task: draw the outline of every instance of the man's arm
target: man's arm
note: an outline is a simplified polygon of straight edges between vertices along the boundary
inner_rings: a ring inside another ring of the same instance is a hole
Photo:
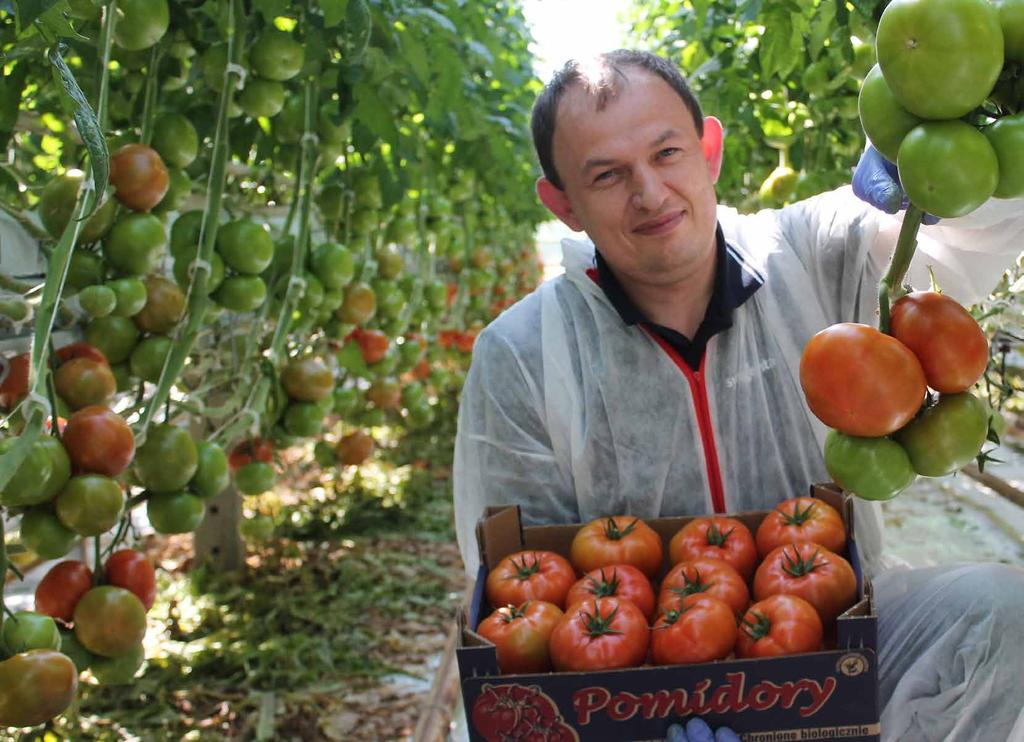
[[[556,460],[544,422],[544,399],[539,377],[541,341],[520,343],[503,334],[501,327],[528,318],[529,312],[513,312],[480,334],[474,347],[472,364],[463,389],[455,447],[454,478],[455,519],[457,538],[467,572],[474,577],[479,564],[475,533],[475,524],[487,505],[514,504],[521,506],[524,523],[563,523],[577,520],[576,501],[569,472]],[[513,332],[522,330],[535,335],[539,332],[539,320],[534,328],[512,326]]]

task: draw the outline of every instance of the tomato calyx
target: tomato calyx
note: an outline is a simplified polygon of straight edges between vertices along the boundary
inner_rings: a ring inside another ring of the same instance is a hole
[[[524,555],[518,563],[514,558],[510,560],[516,571],[516,578],[523,581],[529,580],[530,577],[540,571],[541,563],[541,559],[533,554],[533,562],[529,564],[527,562],[529,555]]]
[[[708,545],[717,546],[724,546],[728,538],[736,528],[733,527],[723,532],[716,523],[712,522],[709,526],[706,532],[706,537]]]
[[[769,635],[771,628],[771,621],[766,615],[753,611],[749,611],[747,615],[742,618],[740,628],[751,640],[755,642]],[[753,621],[748,620],[747,616],[752,616],[757,620]]]
[[[527,601],[519,606],[510,604],[499,609],[497,612],[504,624],[509,624],[518,619],[526,617],[527,609],[531,602]]]
[[[587,577],[587,582],[589,587],[589,591],[596,597],[609,597],[617,594],[620,583],[616,570],[612,572],[612,577],[609,579],[606,575],[603,568],[601,568],[599,581],[596,577]]]
[[[673,625],[687,612],[692,608],[692,604],[689,605],[681,603],[680,607],[671,609],[665,612],[662,617],[661,622],[656,628],[658,630],[663,630]]]
[[[794,503],[793,513],[788,513],[781,509],[776,510],[782,518],[784,526],[801,526],[811,518],[811,514],[816,505],[814,502],[808,503],[807,508],[801,511],[799,502]]]
[[[638,517],[624,528],[620,529],[613,517],[609,517],[606,522],[605,527],[605,534],[608,539],[615,541],[620,540],[628,536],[633,532],[640,520]]]
[[[784,550],[783,557],[785,562],[782,566],[783,571],[795,578],[799,578],[810,574],[819,566],[823,566],[825,562],[819,564],[817,559],[821,551],[816,549],[812,555],[807,559],[801,558],[799,551],[794,548],[792,556]]]
[[[601,615],[597,601],[595,599],[593,611],[589,612],[583,607],[580,608],[578,615],[584,625],[586,634],[592,638],[601,636],[623,634],[621,630],[613,628],[612,626],[619,609],[617,605],[610,611],[606,617]]]
[[[715,582],[706,582],[702,579],[699,569],[694,568],[695,577],[692,579],[682,572],[684,583],[682,586],[674,586],[669,588],[670,592],[684,598],[689,595],[702,593],[707,591],[714,586]]]

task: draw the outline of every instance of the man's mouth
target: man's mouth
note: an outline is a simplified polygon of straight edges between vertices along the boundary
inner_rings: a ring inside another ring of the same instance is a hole
[[[633,232],[647,236],[653,236],[663,234],[668,232],[675,228],[682,219],[684,214],[684,211],[674,211],[643,223],[634,228]]]

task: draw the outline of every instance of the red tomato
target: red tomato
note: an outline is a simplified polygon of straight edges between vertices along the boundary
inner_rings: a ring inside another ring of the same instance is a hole
[[[90,406],[108,404],[116,393],[116,382],[109,364],[85,357],[77,357],[62,363],[55,371],[53,377],[54,385],[58,395],[74,410]]]
[[[695,594],[683,598],[678,608],[662,614],[651,629],[651,649],[652,661],[657,665],[680,664],[690,664],[724,659],[732,653],[737,637],[736,617],[730,607],[722,601],[707,594]]]
[[[968,390],[983,375],[989,360],[989,342],[982,329],[966,309],[948,296],[930,291],[908,293],[892,305],[890,328],[891,334],[910,349],[921,363],[929,387],[943,393],[956,393]]]
[[[134,456],[135,446],[132,431],[123,418],[105,407],[89,406],[75,412],[69,419],[64,431],[63,443],[72,462],[80,471],[101,474],[114,478],[127,468]]]
[[[833,507],[823,501],[809,497],[799,497],[783,501],[762,521],[756,533],[756,540],[759,556],[763,557],[779,546],[808,541],[820,544],[835,553],[841,553],[846,547],[845,527],[841,516]]]
[[[641,611],[631,602],[613,597],[607,597],[579,603],[569,608],[552,633],[550,641],[550,655],[555,671],[591,671],[640,666],[645,660],[650,639],[648,623]]]
[[[136,595],[142,603],[147,612],[154,603],[157,591],[155,571],[151,561],[141,553],[132,549],[122,549],[111,554],[104,568],[107,583],[128,590]]]
[[[169,188],[169,173],[158,153],[153,149],[142,144],[127,144],[110,157],[110,182],[115,188],[115,197],[128,208],[137,212],[147,212],[161,201]]]
[[[591,571],[573,585],[566,599],[566,605],[570,606],[578,602],[590,600],[594,598],[615,596],[633,602],[650,622],[654,617],[655,599],[653,589],[649,579],[638,569],[630,565],[613,565],[609,567],[601,567]]]
[[[753,584],[755,600],[760,601],[776,594],[787,594],[799,596],[813,605],[821,618],[823,625],[830,626],[837,616],[854,604],[857,590],[855,574],[849,562],[818,544],[806,542],[778,547],[767,555],[757,570]]]
[[[659,614],[678,608],[681,599],[694,594],[705,594],[716,598],[727,604],[736,616],[742,615],[750,602],[749,590],[745,581],[731,564],[720,559],[706,558],[681,562],[675,565],[665,577],[661,584],[657,609]]]
[[[255,461],[269,463],[273,463],[273,444],[268,440],[259,437],[241,442],[231,449],[229,456],[229,468],[234,472],[244,466]]]
[[[574,537],[570,551],[570,561],[581,573],[587,573],[599,567],[626,564],[635,566],[649,578],[653,578],[661,568],[663,560],[663,549],[661,540],[657,533],[641,520],[632,516],[611,516],[593,520],[578,531]]]
[[[28,376],[30,361],[30,356],[27,352],[6,359],[7,368],[0,382],[0,405],[7,409],[12,409],[28,392]]]
[[[373,364],[382,360],[387,353],[390,342],[388,336],[380,330],[367,330],[358,327],[352,334],[360,348],[364,363]]]
[[[35,593],[35,603],[37,612],[68,622],[72,620],[75,606],[80,598],[92,588],[92,572],[87,565],[80,561],[68,560],[59,563],[52,567],[38,584]]]
[[[519,605],[530,600],[541,600],[555,604],[561,608],[565,606],[566,595],[576,580],[575,572],[567,560],[556,553],[548,551],[520,551],[505,557],[488,574],[485,586],[486,596],[491,606]]]
[[[926,390],[925,374],[915,354],[899,341],[866,324],[840,323],[822,330],[809,341],[802,354],[800,366],[800,382],[811,411],[825,424],[849,435],[864,437],[880,437],[896,431],[912,419],[923,403]]]
[[[75,358],[88,358],[109,365],[108,359],[97,347],[85,342],[74,342],[57,349],[56,353],[62,364]]]
[[[498,609],[480,623],[476,632],[496,645],[499,668],[505,674],[548,672],[550,668],[548,645],[549,637],[564,613],[559,607],[549,602],[534,600],[517,607],[510,605]]]
[[[682,527],[672,538],[669,545],[669,553],[672,564],[706,558],[721,559],[734,567],[744,580],[749,580],[753,574],[757,561],[756,547],[750,530],[741,522],[733,518],[717,516],[708,516],[694,519]]]
[[[822,648],[823,628],[821,620],[815,608],[805,600],[794,595],[776,594],[752,605],[742,618],[736,648],[737,657],[752,658],[779,656],[817,651]]]

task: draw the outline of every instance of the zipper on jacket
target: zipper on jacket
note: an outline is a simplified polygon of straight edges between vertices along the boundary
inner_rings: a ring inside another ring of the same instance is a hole
[[[667,354],[684,375],[689,384],[697,416],[697,420],[705,455],[705,460],[712,502],[715,513],[726,513],[724,491],[714,435],[708,399],[704,369],[708,351],[703,354],[698,371],[694,372],[671,345],[645,325],[644,329]]]

